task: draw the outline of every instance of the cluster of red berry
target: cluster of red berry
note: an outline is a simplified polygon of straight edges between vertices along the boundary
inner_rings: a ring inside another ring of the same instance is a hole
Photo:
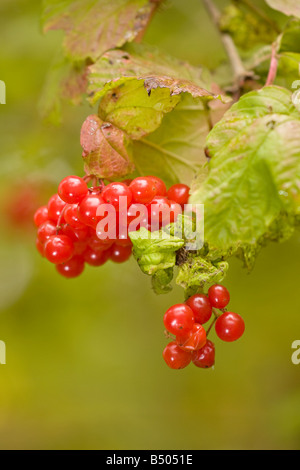
[[[244,332],[245,328],[244,321],[240,315],[233,312],[226,311],[225,308],[228,304],[230,299],[229,291],[223,285],[215,284],[209,288],[207,295],[203,294],[196,294],[190,297],[185,303],[174,305],[167,310],[163,319],[165,327],[167,331],[167,337],[170,333],[176,337],[165,348],[163,352],[163,357],[167,365],[173,369],[181,369],[187,367],[192,361],[197,367],[204,368],[208,368],[213,366],[215,362],[215,345],[206,337],[214,324],[215,330],[218,337],[224,341],[231,342],[240,338]],[[207,331],[202,325],[210,320],[213,313],[215,317]]]
[[[86,263],[93,266],[99,266],[110,260],[119,263],[126,261],[131,256],[132,244],[128,234],[128,228],[136,220],[135,230],[144,227],[152,231],[158,229],[165,224],[174,222],[184,206],[188,201],[189,193],[189,187],[183,184],[177,184],[170,187],[168,191],[163,181],[159,178],[154,176],[140,177],[120,182],[111,182],[106,185],[100,180],[96,186],[88,187],[88,182],[95,179],[91,177],[68,176],[61,181],[58,187],[58,192],[49,199],[48,204],[39,208],[34,215],[34,221],[37,228],[37,238],[36,245],[39,252],[51,262],[55,264],[58,272],[69,279],[81,274]],[[113,222],[114,230],[107,232],[105,226],[99,227],[99,223],[104,220],[108,213],[108,204],[113,210]],[[98,211],[102,207],[103,211]]]

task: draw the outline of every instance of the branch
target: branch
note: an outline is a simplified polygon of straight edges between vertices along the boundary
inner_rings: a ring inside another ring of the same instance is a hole
[[[268,74],[265,86],[272,85],[275,80],[277,73],[278,63],[278,59],[276,54],[277,52],[277,47],[276,43],[273,43],[272,46],[272,51],[270,65]]]
[[[246,70],[235,45],[230,35],[221,31],[219,25],[221,14],[217,7],[213,2],[213,0],[202,0],[213,22],[217,28],[220,34],[221,39],[225,50],[229,59],[233,71],[234,77],[234,84],[239,90],[247,78],[253,78],[253,73]]]

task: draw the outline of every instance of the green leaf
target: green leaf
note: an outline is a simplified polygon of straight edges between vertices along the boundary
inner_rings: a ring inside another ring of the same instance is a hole
[[[199,291],[205,291],[209,285],[222,282],[228,270],[228,263],[224,261],[213,263],[200,256],[197,256],[190,254],[185,262],[179,267],[179,271],[175,283],[184,288],[186,297],[187,298]]]
[[[229,110],[209,134],[207,141],[208,151],[211,157],[208,176],[191,195],[190,203],[204,203],[205,219],[205,239],[211,245],[222,250],[238,251],[240,249],[247,253],[248,261],[254,257],[250,254],[256,250],[256,245],[266,238],[279,240],[283,233],[289,233],[300,211],[300,115],[293,103],[291,91],[273,86],[246,94]]]
[[[158,270],[154,273],[151,279],[152,283],[152,287],[155,293],[158,294],[164,294],[169,292],[172,290],[172,286],[170,284],[173,278],[173,267],[165,269],[159,270]]]
[[[150,232],[144,228],[142,228],[135,232],[130,232],[129,236],[133,244],[133,254],[143,272],[147,274],[152,275],[159,270],[163,270],[174,267],[176,262],[176,251],[184,245],[184,240],[173,236],[163,231]]]
[[[94,61],[106,51],[113,48],[122,46],[125,42],[134,40],[145,28],[159,2],[147,0],[44,0],[42,20],[44,31],[63,29],[65,33],[64,46],[66,55],[74,60],[82,60],[89,58]]]
[[[287,52],[291,52],[300,53],[300,21],[296,19],[291,19],[285,27],[283,32],[280,36],[278,42],[278,53]]]
[[[98,113],[101,119],[113,123],[133,139],[133,159],[137,171],[141,174],[153,174],[159,176],[169,185],[182,181],[189,184],[195,173],[206,161],[203,149],[206,136],[211,125],[211,115],[210,102],[228,102],[228,98],[210,92],[205,89],[211,86],[210,74],[201,68],[197,68],[169,56],[163,55],[152,47],[141,45],[128,45],[125,51],[109,51],[93,65],[89,67],[89,91],[90,99],[93,104],[100,100]]]
[[[270,7],[283,13],[286,15],[290,16],[294,16],[300,18],[300,5],[298,0],[266,0],[266,2]]]
[[[89,115],[83,123],[81,130],[80,142],[83,149],[84,169],[87,174],[94,175],[100,178],[106,178],[111,179],[123,177],[134,170],[134,165],[132,161],[132,156],[131,141],[125,133],[120,129],[107,122],[103,122],[97,115]]]
[[[89,93],[91,102],[94,103],[99,99],[97,95],[101,91],[106,83],[124,77],[139,77],[157,75],[189,80],[201,88],[210,89],[212,82],[210,74],[208,70],[202,67],[195,67],[188,63],[163,53],[155,47],[143,44],[127,44],[123,50],[111,50],[102,55],[94,64],[89,67]]]
[[[231,35],[236,45],[244,50],[251,49],[257,45],[268,44],[273,42],[277,35],[275,30],[271,28],[269,23],[263,21],[260,17],[245,9],[240,5],[231,4],[226,7],[225,8],[220,19],[220,30]]]

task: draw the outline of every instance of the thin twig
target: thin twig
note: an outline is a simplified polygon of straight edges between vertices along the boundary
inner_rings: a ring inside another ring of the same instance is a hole
[[[268,75],[266,81],[265,86],[268,86],[273,84],[276,78],[278,65],[277,51],[277,47],[276,43],[273,43],[272,46],[272,51],[270,65]]]
[[[247,78],[251,78],[253,75],[253,73],[246,70],[235,45],[230,35],[226,33],[221,31],[219,25],[221,14],[219,10],[213,2],[213,0],[202,0],[211,18],[215,25],[218,29],[223,45],[228,57],[233,71],[234,77],[234,82],[235,86],[239,89]]]

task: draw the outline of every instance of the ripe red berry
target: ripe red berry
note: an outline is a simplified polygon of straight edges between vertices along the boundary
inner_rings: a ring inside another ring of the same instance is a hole
[[[192,330],[185,336],[176,337],[176,341],[178,345],[179,346],[183,349],[187,351],[193,351],[197,350],[201,348],[205,345],[206,341],[206,332],[203,326],[196,322],[193,326]]]
[[[216,285],[211,286],[208,291],[208,296],[211,306],[215,308],[221,309],[226,307],[230,300],[230,295],[228,290],[223,286],[218,284],[214,284]]]
[[[61,229],[62,230],[58,233],[68,236],[74,243],[77,242],[77,243],[86,241],[89,235],[89,228],[83,224],[82,228],[75,228],[67,224],[64,224]]]
[[[215,348],[214,343],[213,343],[209,340],[207,340],[206,344],[200,349],[192,353],[192,361],[194,365],[200,368],[208,368],[212,367],[215,363]]]
[[[182,349],[173,341],[168,344],[165,348],[163,352],[163,357],[167,365],[172,369],[182,369],[186,367],[190,364],[191,360],[191,353]]]
[[[36,247],[39,253],[44,257],[44,246],[42,242],[41,244],[41,242],[37,237],[36,242]]]
[[[61,199],[67,203],[71,204],[75,204],[80,202],[88,193],[88,187],[85,181],[81,178],[77,176],[68,176],[62,180],[59,185],[58,189],[58,193]]]
[[[178,217],[179,214],[182,214],[182,209],[181,205],[171,200],[169,201],[170,207],[170,223],[172,223],[176,221]]]
[[[182,206],[188,203],[190,187],[184,184],[176,184],[172,186],[168,190],[167,194],[168,198],[176,202]]]
[[[155,196],[157,192],[157,188],[155,183],[151,178],[143,177],[137,177],[130,183],[129,187],[132,193],[132,202],[140,204],[148,204],[152,201]]]
[[[47,240],[45,244],[44,251],[45,257],[51,262],[55,264],[59,264],[64,263],[70,259],[73,255],[74,247],[73,243],[71,239],[65,235],[54,235]]]
[[[63,276],[67,278],[73,278],[77,277],[83,272],[85,264],[83,258],[80,256],[73,256],[72,258],[64,263],[56,265],[56,270]]]
[[[37,233],[37,237],[39,241],[43,244],[52,236],[56,234],[56,224],[52,221],[47,220],[39,226]]]
[[[73,228],[77,229],[81,229],[86,226],[79,220],[78,215],[78,204],[67,204],[64,210],[64,218],[65,222],[73,227]]]
[[[208,321],[211,317],[212,313],[212,307],[207,296],[203,294],[196,294],[192,296],[186,301],[186,303],[192,310],[194,314],[195,320],[196,323],[200,323],[202,325]]]
[[[78,204],[78,218],[82,223],[91,227],[96,228],[99,218],[97,215],[97,210],[100,205],[104,203],[104,201],[100,194],[89,194]]]
[[[109,259],[116,263],[122,263],[126,261],[130,258],[132,250],[131,246],[122,246],[116,243],[109,249]]]
[[[40,206],[36,211],[34,215],[34,222],[37,227],[41,226],[40,225],[48,220],[48,207],[46,206]]]
[[[148,219],[148,212],[147,208],[143,205],[137,204],[131,204],[127,212],[127,224],[132,232],[140,229],[142,227],[147,228],[149,220]]]
[[[149,224],[151,224],[151,231],[159,230],[160,227],[170,223],[171,216],[170,213],[170,204],[169,200],[165,197],[161,196],[156,196],[148,206],[147,206],[149,218]]]
[[[245,324],[243,319],[240,315],[233,312],[225,312],[218,318],[215,324],[215,330],[218,337],[224,341],[229,342],[235,341],[241,337],[244,332],[245,328]]]
[[[102,193],[103,198],[106,203],[111,204],[115,207],[116,211],[119,211],[119,206],[121,196],[122,198],[122,204],[124,204],[125,208],[129,207],[131,203],[132,199],[132,193],[130,189],[126,184],[119,182],[114,182],[108,184],[104,189]]]
[[[90,235],[87,241],[88,245],[92,250],[97,251],[101,251],[105,250],[114,244],[114,240],[106,239],[99,239],[96,233]]]
[[[57,223],[65,206],[66,206],[66,202],[63,201],[58,194],[54,194],[49,200],[48,205],[48,215],[49,219],[50,219],[56,223]]]
[[[96,266],[97,267],[102,265],[109,259],[109,255],[108,250],[101,250],[103,251],[97,250],[92,250],[92,249],[88,247],[84,253],[83,256],[85,262],[92,266]]]
[[[165,183],[158,177],[154,176],[150,175],[152,176],[147,176],[155,183],[156,187],[156,195],[159,196],[166,196],[167,192],[167,189]]]
[[[190,307],[185,304],[175,304],[168,309],[164,315],[163,321],[166,329],[171,333],[177,336],[184,336],[189,334],[192,329],[194,325],[194,316],[193,312]]]

